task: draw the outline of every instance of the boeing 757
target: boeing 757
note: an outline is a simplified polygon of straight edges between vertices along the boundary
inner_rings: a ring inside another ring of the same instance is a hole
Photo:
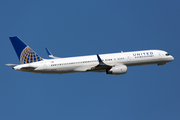
[[[159,50],[147,50],[139,51],[127,52],[123,52],[107,54],[100,54],[84,56],[73,57],[61,58],[53,56],[51,52],[46,48],[46,50],[48,54],[51,59],[44,59],[41,57],[35,52],[17,36],[12,36],[14,37],[9,37],[12,44],[20,61],[21,64],[5,64],[9,66],[10,66],[15,70],[27,72],[39,73],[48,74],[63,74],[67,73],[84,72],[105,72],[108,74],[114,75],[118,75],[125,74],[127,71],[127,67],[131,66],[148,65],[152,64],[163,65],[174,60],[173,56],[172,56],[165,51]]]

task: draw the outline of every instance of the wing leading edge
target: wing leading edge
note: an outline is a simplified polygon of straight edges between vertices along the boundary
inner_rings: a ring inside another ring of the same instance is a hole
[[[75,71],[81,72],[92,71],[99,71],[109,69],[111,69],[113,66],[105,64],[102,60],[98,54],[97,53],[97,57],[99,64],[95,66],[82,66],[75,69]]]
[[[99,64],[96,66],[92,68],[92,70],[96,70],[105,69],[109,69],[113,67],[113,66],[105,64],[102,60],[98,54],[97,55],[97,56]]]

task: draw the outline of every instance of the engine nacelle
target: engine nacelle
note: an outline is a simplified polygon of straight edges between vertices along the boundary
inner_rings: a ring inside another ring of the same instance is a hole
[[[116,75],[125,74],[127,71],[127,66],[123,65],[119,65],[121,66],[117,66],[110,68],[112,69],[107,69],[106,72],[108,74]]]

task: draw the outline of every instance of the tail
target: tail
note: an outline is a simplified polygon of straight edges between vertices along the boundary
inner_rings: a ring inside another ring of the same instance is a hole
[[[31,63],[40,61],[44,60],[37,54],[35,53],[37,52],[35,52],[19,38],[16,36],[12,36],[14,37],[9,37],[12,44],[21,63],[22,64]]]

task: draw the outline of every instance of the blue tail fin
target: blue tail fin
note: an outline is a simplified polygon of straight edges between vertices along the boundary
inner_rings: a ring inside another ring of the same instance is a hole
[[[40,61],[42,61],[42,58],[32,50],[32,49],[16,36],[12,37],[9,37],[14,48],[21,63],[23,64],[35,62]]]

